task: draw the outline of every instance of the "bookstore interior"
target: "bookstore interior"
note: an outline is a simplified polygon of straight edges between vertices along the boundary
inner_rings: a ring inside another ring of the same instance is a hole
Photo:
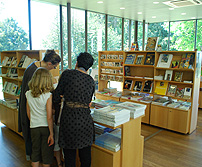
[[[200,89],[202,52],[197,50],[193,51],[162,51],[161,45],[158,44],[159,37],[148,37],[144,51],[139,50],[138,41],[134,41],[131,45],[130,49],[123,51],[98,51],[98,70],[92,69],[90,75],[94,78],[97,89],[91,104],[91,112],[94,122],[96,138],[92,148],[92,167],[134,167],[141,167],[143,163],[144,142],[144,138],[141,134],[141,123],[158,127],[185,135],[191,134],[197,128],[198,107],[202,107],[200,100],[201,96]],[[18,131],[18,107],[22,81],[24,72],[29,65],[35,61],[42,59],[46,50],[18,50],[14,51],[1,51],[1,74],[3,86],[3,99],[0,99],[0,121],[13,131],[21,135]],[[58,68],[50,71],[54,78],[58,80],[60,73]],[[121,85],[121,90],[110,85],[110,81],[115,81]]]

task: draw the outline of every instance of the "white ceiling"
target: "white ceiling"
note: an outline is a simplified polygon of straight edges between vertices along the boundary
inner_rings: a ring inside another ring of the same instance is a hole
[[[174,8],[174,10],[169,10],[170,7],[162,3],[168,0],[38,0],[40,1],[44,1],[53,3],[58,4],[67,5],[67,2],[71,3],[71,7],[87,10],[101,13],[110,15],[117,16],[134,20],[141,21],[145,20],[148,23],[170,21],[184,20],[195,19],[202,19],[202,5],[189,6],[177,8]],[[98,5],[97,1],[103,1],[103,3]],[[119,9],[122,7],[126,8],[123,10]],[[158,4],[154,4],[153,2],[159,2]],[[138,12],[142,12],[142,14],[138,14]],[[187,13],[183,16],[182,13]],[[156,19],[151,17],[156,16]],[[197,0],[200,1],[202,4],[202,0]]]

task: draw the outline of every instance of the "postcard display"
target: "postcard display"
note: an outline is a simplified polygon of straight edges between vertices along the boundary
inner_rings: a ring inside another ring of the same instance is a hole
[[[106,95],[96,94],[97,99],[110,100],[110,99],[123,102],[128,101],[145,104],[147,107],[145,111],[145,115],[142,119],[142,122],[186,134],[192,133],[196,128],[198,109],[199,90],[200,86],[201,64],[201,52],[193,51],[164,51],[160,52],[150,51],[99,51],[99,81],[98,90],[103,91],[107,86],[108,79],[104,80],[101,76],[103,72],[101,64],[104,61],[113,61],[113,59],[100,59],[101,55],[111,55],[123,55],[123,65],[118,68],[123,68],[123,75],[122,73],[123,81],[123,94],[120,98]],[[124,98],[122,97],[129,92],[138,92],[147,93],[154,97],[159,96],[167,100],[161,104],[154,98],[152,102],[137,101]],[[188,108],[178,107],[181,103],[185,103],[189,106]],[[113,74],[117,76],[121,74]]]
[[[141,117],[134,119],[129,119],[131,120],[118,126],[114,127],[104,124],[98,123],[112,129],[121,128],[122,133],[121,134],[121,148],[118,152],[113,152],[97,145],[93,144],[92,149],[92,167],[104,167],[102,166],[110,167],[134,167],[134,166],[138,167],[142,167],[143,163],[143,150],[144,138],[141,134]],[[119,82],[123,83],[123,71],[124,51],[100,51],[99,54],[99,68],[98,73],[99,77],[98,84],[98,90],[102,90],[107,87],[108,80],[114,80],[114,78]],[[96,97],[105,100],[109,100],[111,99],[119,101],[121,99],[117,97],[104,96],[96,94]],[[103,75],[111,75],[111,77],[106,77],[104,80]],[[114,69],[116,72],[112,73]],[[112,63],[110,62],[114,62],[117,64]],[[107,57],[105,56],[110,55]],[[112,71],[110,72],[107,71]]]
[[[19,96],[20,94],[22,81],[25,70],[28,65],[35,61],[42,60],[42,59],[45,54],[45,50],[27,50],[25,51],[5,51],[1,52],[1,68],[2,74],[1,74],[3,86],[3,93],[4,99],[0,99],[0,119],[2,123],[15,132],[21,135],[21,133],[18,133],[18,109]],[[51,70],[53,77],[58,78],[59,74],[59,66],[57,69]]]

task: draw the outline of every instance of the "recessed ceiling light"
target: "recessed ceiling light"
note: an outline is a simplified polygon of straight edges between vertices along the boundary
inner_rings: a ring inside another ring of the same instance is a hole
[[[153,4],[159,4],[159,2],[155,1],[157,2],[153,2]]]
[[[142,14],[142,12],[138,12],[138,14]]]
[[[167,21],[169,20],[165,20],[163,21]]]
[[[169,10],[174,10],[174,8],[169,8]]]
[[[196,17],[192,17],[191,19],[196,19]]]
[[[181,15],[186,15],[186,13],[181,13]]]
[[[122,7],[119,9],[123,10],[126,8]]]
[[[156,18],[156,16],[152,16],[152,18]]]
[[[96,3],[101,3],[99,4],[103,3],[103,1],[99,1]]]

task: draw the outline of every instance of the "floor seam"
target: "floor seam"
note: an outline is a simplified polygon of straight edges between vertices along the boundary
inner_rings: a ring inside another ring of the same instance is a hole
[[[144,141],[146,141],[156,135],[162,131],[164,130],[162,129],[160,129],[160,130],[156,132],[144,139]]]

